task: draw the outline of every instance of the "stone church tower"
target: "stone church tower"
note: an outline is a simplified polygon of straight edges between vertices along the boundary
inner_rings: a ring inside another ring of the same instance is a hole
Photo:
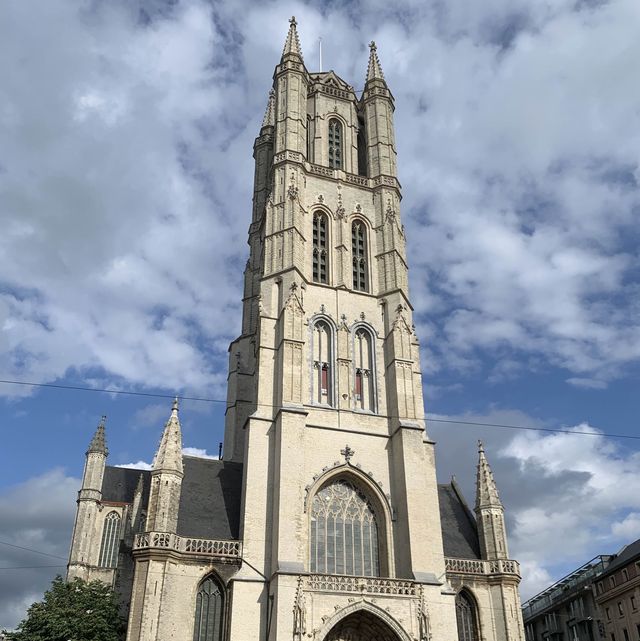
[[[434,444],[426,435],[418,341],[414,328],[408,287],[405,231],[401,223],[393,121],[394,103],[373,42],[362,96],[332,71],[315,73],[306,70],[293,18],[254,149],[255,171],[249,259],[245,268],[242,335],[231,344],[223,462],[182,456],[178,406],[175,402],[150,473],[108,466],[103,422],[88,450],[68,574],[110,581],[120,590],[129,616],[128,641],[303,641],[522,641],[518,564],[508,558],[503,509],[484,450],[480,446],[475,518],[455,484],[437,485]]]

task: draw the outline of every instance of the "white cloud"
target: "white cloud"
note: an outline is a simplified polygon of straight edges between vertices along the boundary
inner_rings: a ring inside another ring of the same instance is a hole
[[[139,461],[134,462],[115,465],[115,467],[124,468],[128,468],[144,470],[152,470],[152,464],[141,460],[137,460]]]
[[[184,447],[182,450],[183,454],[189,456],[201,458],[212,459],[218,460],[218,455],[213,455],[208,453],[205,448],[188,447]]]

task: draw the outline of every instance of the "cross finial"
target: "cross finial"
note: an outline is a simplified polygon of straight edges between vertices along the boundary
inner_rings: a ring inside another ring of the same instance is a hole
[[[289,23],[293,26],[296,26],[297,24],[297,22],[295,16],[293,16],[289,19]]]
[[[340,451],[341,455],[345,458],[346,463],[349,464],[352,457],[355,453],[355,451],[350,448],[348,444]]]
[[[375,41],[372,40],[369,44],[369,48],[374,51],[377,49]]]
[[[177,412],[178,410],[179,400],[177,395],[174,399],[172,407],[172,411],[176,411]]]
[[[480,452],[484,452],[484,448],[483,443],[481,440],[478,440],[478,451]]]

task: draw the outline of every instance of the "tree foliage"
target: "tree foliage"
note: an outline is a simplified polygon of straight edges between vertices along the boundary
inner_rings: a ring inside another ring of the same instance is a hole
[[[34,603],[28,610],[26,619],[19,624],[17,631],[9,636],[10,641],[119,641],[124,637],[125,623],[119,612],[118,597],[112,588],[99,581],[86,582],[77,578],[67,582],[59,576],[53,580],[51,588],[45,593],[43,601]]]

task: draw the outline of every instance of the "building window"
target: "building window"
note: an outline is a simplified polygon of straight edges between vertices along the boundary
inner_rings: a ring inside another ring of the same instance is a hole
[[[623,629],[624,641],[630,641],[630,638],[627,629]]]
[[[609,580],[610,582],[610,587],[612,588],[616,586],[616,582],[615,575],[613,576],[611,576]]]
[[[196,598],[196,604],[195,621],[193,641],[221,641],[223,636],[223,608],[224,602],[222,586],[212,577],[209,577],[204,580],[199,589]]]
[[[603,584],[602,582],[598,582],[597,585],[597,594],[599,595],[603,593],[604,589]]]
[[[478,641],[478,632],[477,616],[475,604],[471,597],[462,590],[456,597],[456,615],[458,631],[458,641]]]
[[[329,405],[333,406],[333,334],[332,329],[328,322],[324,320],[319,320],[313,324],[312,347],[313,351],[312,394],[312,402]]]
[[[313,218],[313,282],[328,284],[328,241],[327,237],[328,225],[328,220],[326,214],[319,212],[315,212]]]
[[[378,526],[375,512],[366,495],[361,490],[346,479],[342,478],[327,485],[320,490],[313,499],[310,528],[310,572],[362,576],[380,576],[380,571],[378,534]]]
[[[638,641],[640,641],[640,624],[636,624],[637,633]]]
[[[342,151],[343,143],[342,124],[338,119],[333,118],[329,120],[329,133],[328,137],[329,149],[329,167],[336,169],[343,169]]]
[[[113,568],[117,567],[117,562],[120,537],[120,525],[121,519],[118,513],[112,511],[106,517],[104,522],[103,531],[99,561],[99,566],[106,568]]]
[[[353,271],[353,289],[360,291],[368,291],[367,266],[367,253],[366,230],[364,223],[359,220],[355,220],[352,225],[352,249]]]
[[[623,606],[622,602],[618,602],[617,605],[618,611],[620,616],[623,616],[624,614]]]
[[[622,570],[623,581],[625,581],[625,582],[629,580],[628,572],[626,568]]]
[[[636,610],[637,608],[637,603],[635,597],[635,595],[631,595],[630,599],[630,603],[633,610]]]
[[[359,327],[355,332],[354,341],[354,393],[355,407],[359,409],[374,412],[376,411],[376,387],[374,361],[374,340],[371,332],[363,327]]]
[[[608,606],[605,610],[606,617],[608,621],[611,621],[611,614],[610,609]]]

